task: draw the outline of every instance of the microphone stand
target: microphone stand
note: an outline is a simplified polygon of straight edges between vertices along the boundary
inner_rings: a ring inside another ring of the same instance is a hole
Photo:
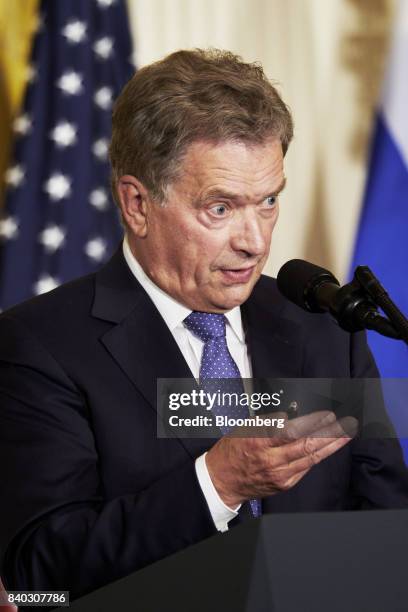
[[[368,320],[368,329],[374,329],[381,334],[390,337],[403,340],[408,346],[408,320],[391,299],[384,288],[368,266],[358,266],[355,271],[353,280],[351,284],[357,285],[374,304],[381,308],[388,318],[381,317],[379,314],[373,314],[372,319],[373,327]],[[390,332],[390,326],[395,333]]]

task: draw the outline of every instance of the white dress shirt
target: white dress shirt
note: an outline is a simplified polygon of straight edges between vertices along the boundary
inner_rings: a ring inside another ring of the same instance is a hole
[[[123,243],[123,251],[125,259],[131,271],[147,293],[167,325],[179,347],[194,377],[198,380],[204,342],[184,326],[183,321],[193,311],[178,302],[158,287],[146,274],[132,253],[126,237]],[[220,531],[226,531],[228,527],[228,522],[236,516],[240,506],[234,510],[225,505],[218,494],[211,480],[207,467],[205,453],[196,459],[195,466],[197,477],[216,527]],[[251,378],[252,374],[250,361],[242,324],[240,307],[236,307],[225,314],[227,320],[226,329],[226,340],[228,348],[243,378]]]

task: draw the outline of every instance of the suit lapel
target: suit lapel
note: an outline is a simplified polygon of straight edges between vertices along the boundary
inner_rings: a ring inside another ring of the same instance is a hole
[[[140,295],[134,309],[123,321],[109,331],[100,339],[122,369],[152,406],[156,406],[156,378],[191,378],[191,373],[173,337],[162,318],[153,305],[146,302],[150,299]]]
[[[157,378],[186,379],[193,379],[192,374],[177,344],[162,317],[149,297],[127,266],[120,249],[112,259],[96,276],[95,297],[92,312],[93,316],[115,323],[100,339],[112,357],[153,409],[157,410]],[[178,438],[180,442],[193,457],[207,449],[215,440]]]
[[[302,359],[301,331],[296,323],[282,316],[281,312],[285,303],[273,283],[262,277],[248,300],[242,307],[243,320],[249,349],[253,375],[253,379],[278,378],[301,377]]]

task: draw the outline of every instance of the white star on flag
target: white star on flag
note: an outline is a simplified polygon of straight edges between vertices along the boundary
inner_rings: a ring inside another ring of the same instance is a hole
[[[44,247],[47,252],[54,252],[60,248],[63,244],[65,239],[65,232],[61,228],[56,225],[50,225],[41,232],[39,236],[39,241]]]
[[[107,8],[113,5],[116,1],[117,0],[97,0],[98,5],[102,8]]]
[[[5,239],[11,239],[15,238],[18,234],[18,225],[17,221],[14,216],[10,216],[0,220],[0,238]]]
[[[82,21],[78,20],[74,20],[67,23],[63,29],[62,28],[62,33],[70,43],[77,43],[81,42],[85,39],[86,35],[86,23]]]
[[[112,55],[113,49],[113,38],[106,36],[99,39],[94,43],[93,47],[94,53],[102,59],[108,59]]]
[[[102,138],[95,141],[92,146],[92,151],[95,156],[102,161],[106,160],[108,156],[108,140],[103,138]]]
[[[59,78],[57,82],[57,86],[64,92],[71,95],[75,95],[80,93],[83,89],[82,82],[82,77],[80,73],[71,70],[66,72]]]
[[[103,86],[95,92],[94,97],[94,101],[98,106],[104,110],[108,110],[112,105],[112,101],[113,93],[111,87]]]
[[[66,121],[62,121],[56,125],[51,132],[50,137],[55,142],[58,147],[64,148],[71,145],[75,144],[77,140],[77,135],[76,137],[77,130],[75,125]]]
[[[105,189],[99,188],[94,190],[90,193],[89,200],[90,204],[99,210],[106,210],[109,204],[108,196]]]
[[[44,189],[52,200],[57,201],[69,196],[71,193],[71,182],[68,177],[60,173],[56,173],[51,175],[44,185]]]
[[[107,248],[106,241],[101,238],[96,238],[87,242],[85,246],[85,252],[88,257],[98,262],[102,260]]]
[[[33,286],[34,293],[37,295],[50,291],[56,288],[60,284],[58,280],[50,275],[44,274],[39,279]]]
[[[24,180],[25,172],[23,166],[19,164],[16,164],[6,170],[5,175],[5,182],[10,186],[15,187],[19,187]]]
[[[29,115],[26,113],[20,115],[14,120],[13,124],[13,128],[14,132],[20,135],[25,135],[30,131],[32,126],[32,122]]]

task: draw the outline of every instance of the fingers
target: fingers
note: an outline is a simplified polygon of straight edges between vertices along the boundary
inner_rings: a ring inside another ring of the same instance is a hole
[[[302,471],[294,471],[285,473],[284,477],[281,481],[277,480],[275,488],[276,488],[280,491],[285,491],[290,489],[294,486],[310,471],[310,466],[308,468]]]
[[[267,438],[267,444],[273,447],[280,446],[301,438],[312,435],[321,435],[317,433],[328,425],[336,421],[336,417],[333,412],[325,410],[326,411],[318,411],[289,421],[285,412],[278,412],[262,415],[262,417],[276,421],[280,420],[284,420],[284,425],[278,429],[270,426],[263,425],[247,427],[237,427],[228,434],[230,437],[257,438]]]
[[[330,411],[320,411],[312,413],[299,417],[288,422],[287,433],[291,439],[295,440],[304,437],[314,434],[323,428],[328,426],[336,421],[336,415]]]
[[[307,471],[311,468],[339,450],[350,442],[352,438],[348,437],[340,437],[342,438],[330,439],[324,439],[327,443],[323,446],[319,446],[315,445],[317,439],[305,438],[305,452],[303,456],[287,465],[287,478],[300,472]]]
[[[324,427],[336,421],[336,417],[334,413],[329,411],[319,411],[288,421],[286,413],[273,413],[276,414],[281,418],[285,418],[285,427],[278,431],[269,431],[269,445],[273,447],[283,445],[295,440],[314,434]]]
[[[272,480],[276,489],[280,491],[284,491],[288,490],[298,483],[310,469],[331,455],[350,442],[352,438],[344,436],[340,438],[332,439],[325,438],[325,445],[321,446],[321,439],[311,438],[306,438],[302,440],[304,447],[304,455],[300,458],[288,464],[284,463],[279,467],[274,467],[271,472],[273,476]]]
[[[312,436],[305,437],[281,447],[279,454],[270,452],[272,465],[278,469],[287,470],[289,477],[294,474],[309,469],[323,460],[350,442],[357,430],[357,421],[352,417],[347,417],[320,429]]]

